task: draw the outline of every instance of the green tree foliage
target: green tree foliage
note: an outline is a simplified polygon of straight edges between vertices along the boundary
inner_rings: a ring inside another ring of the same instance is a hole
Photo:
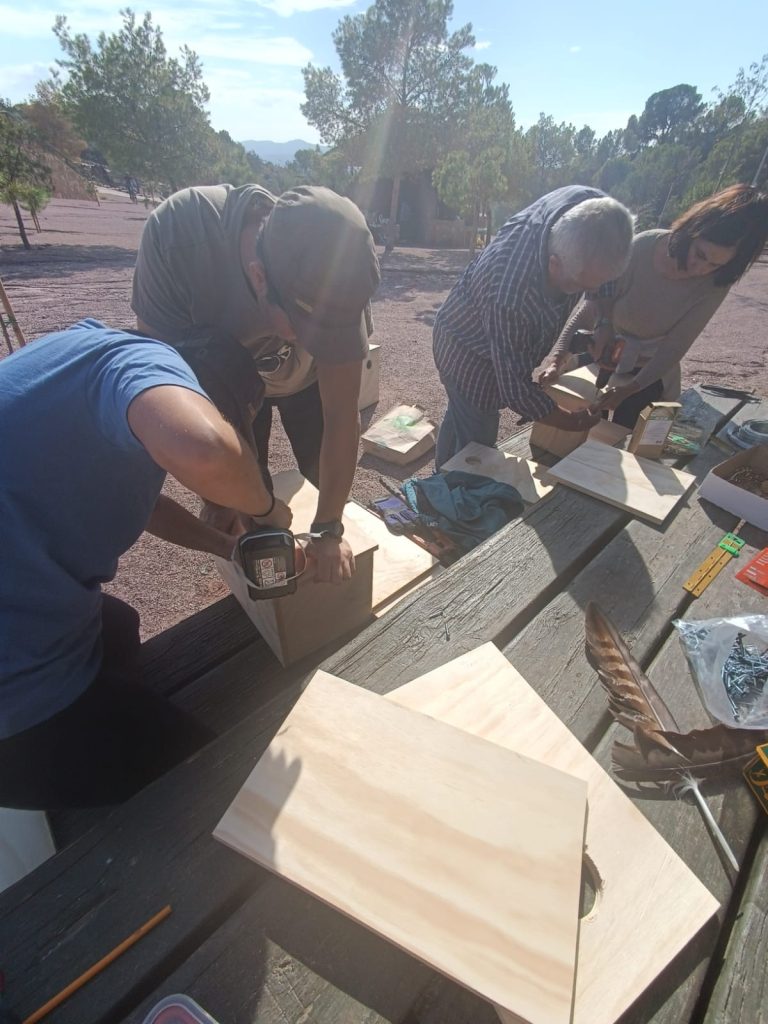
[[[471,221],[470,252],[474,252],[480,215],[490,218],[491,203],[505,198],[509,194],[515,131],[514,117],[506,85],[496,86],[492,83],[497,70],[488,64],[476,66],[466,78],[464,94],[458,103],[452,134],[452,147],[437,163],[432,176],[435,187],[442,201]]]
[[[66,110],[82,134],[106,152],[113,166],[144,179],[167,182],[173,189],[204,178],[211,149],[211,131],[205,109],[209,96],[197,55],[185,46],[177,59],[168,56],[159,27],[154,26],[149,11],[140,22],[130,8],[121,11],[124,25],[114,34],[100,33],[94,46],[86,34],[71,34],[66,18],[58,15],[54,30],[66,57],[56,62],[67,73],[59,92]]]
[[[222,130],[218,132],[211,130],[205,140],[205,151],[202,155],[203,165],[206,168],[195,183],[202,184],[227,183],[238,186],[252,181],[251,170],[247,154],[243,146],[232,139],[228,132]]]
[[[525,141],[528,148],[532,177],[532,198],[572,182],[572,169],[576,155],[575,141],[576,131],[573,125],[563,123],[557,124],[551,116],[541,113],[537,122],[529,128],[525,135]]]
[[[317,68],[310,64],[303,69],[306,99],[301,108],[308,122],[317,128],[324,142],[343,148],[348,162],[360,166],[364,177],[393,177],[390,219],[395,222],[398,206],[400,176],[435,165],[455,106],[473,63],[464,51],[475,44],[470,24],[450,34],[447,27],[453,11],[451,0],[377,0],[363,14],[344,16],[332,36],[343,74],[339,77],[329,68]]]
[[[700,93],[693,85],[681,84],[652,94],[646,102],[644,111],[638,120],[638,127],[640,138],[644,143],[657,142],[682,142],[690,132],[705,108]]]
[[[35,97],[16,107],[28,124],[32,126],[37,143],[43,149],[59,157],[71,165],[78,162],[86,144],[65,112],[60,93],[51,83],[42,82],[37,85]]]
[[[0,101],[0,202],[12,205],[21,239],[25,248],[31,248],[23,220],[21,206],[32,210],[34,218],[50,196],[50,169],[37,157],[34,146],[35,138],[33,127],[9,103]]]

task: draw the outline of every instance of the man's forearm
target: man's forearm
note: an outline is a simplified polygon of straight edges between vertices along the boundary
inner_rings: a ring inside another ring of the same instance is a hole
[[[320,454],[319,491],[316,520],[322,522],[340,519],[351,489],[356,468],[359,436],[359,418],[355,412],[355,417],[338,418],[325,426]]]
[[[203,522],[179,504],[165,495],[160,494],[149,522],[146,527],[146,531],[162,539],[186,548],[205,552],[229,559],[234,546],[235,538]]]
[[[570,351],[570,345],[576,331],[582,329],[591,329],[595,326],[596,314],[596,307],[587,300],[583,300],[576,308],[567,321],[549,354],[551,356],[567,355]]]

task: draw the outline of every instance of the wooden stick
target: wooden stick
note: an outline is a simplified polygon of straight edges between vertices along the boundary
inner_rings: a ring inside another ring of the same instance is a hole
[[[20,346],[26,345],[26,340],[17,321],[11,304],[1,280],[0,281],[0,299],[7,315],[8,323],[12,330]]]
[[[145,935],[170,914],[172,909],[170,905],[167,905],[137,930],[65,988],[36,1011],[26,1018],[23,1024],[36,1024],[51,1011],[57,1007]]]

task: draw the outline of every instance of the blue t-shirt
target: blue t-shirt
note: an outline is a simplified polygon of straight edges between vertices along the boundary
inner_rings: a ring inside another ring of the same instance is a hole
[[[93,319],[27,344],[0,364],[0,738],[11,736],[51,717],[74,701],[95,679],[101,663],[101,584],[114,578],[119,556],[131,547],[146,527],[166,475],[131,432],[126,415],[131,401],[143,391],[159,385],[178,385],[205,395],[191,369],[174,349],[163,343],[108,328]]]

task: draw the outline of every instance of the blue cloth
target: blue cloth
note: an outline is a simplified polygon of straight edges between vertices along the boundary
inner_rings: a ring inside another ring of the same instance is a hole
[[[439,429],[436,447],[435,465],[438,469],[472,441],[492,448],[496,443],[500,418],[498,410],[486,411],[478,409],[465,399],[461,393],[449,381],[442,381],[448,397],[448,405]]]
[[[442,530],[464,551],[469,551],[522,513],[524,507],[519,492],[511,486],[479,475],[457,471],[449,471],[421,479],[413,478],[403,482],[402,489],[411,508],[418,513],[424,525]]]
[[[555,403],[531,380],[533,372],[550,350],[580,296],[554,293],[548,288],[549,231],[557,218],[582,201],[605,196],[599,189],[571,185],[544,196],[506,222],[491,243],[468,266],[437,313],[433,333],[434,360],[443,380],[451,382],[476,409],[490,411],[508,407],[528,419],[541,419],[555,409]]]
[[[0,737],[6,738],[45,720],[73,702],[96,677],[101,661],[101,584],[114,578],[119,556],[131,547],[145,528],[166,476],[129,429],[127,407],[142,391],[160,385],[179,385],[204,395],[192,371],[169,345],[108,328],[91,319],[35,341],[0,362],[0,626]]]

